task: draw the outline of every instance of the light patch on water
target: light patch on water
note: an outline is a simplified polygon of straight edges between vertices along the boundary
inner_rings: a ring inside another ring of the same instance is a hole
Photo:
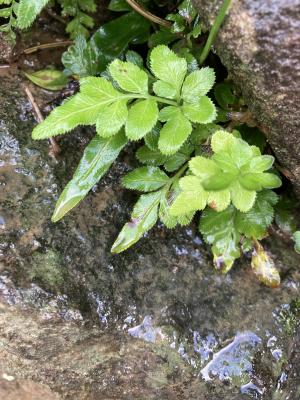
[[[129,335],[133,336],[133,337],[141,339],[148,342],[154,343],[158,340],[160,340],[164,338],[164,336],[161,330],[162,329],[158,327],[154,327],[153,324],[152,317],[148,315],[146,315],[141,324],[129,329],[128,330]]]
[[[261,339],[257,335],[247,330],[246,332],[238,333],[232,342],[215,354],[214,353],[213,358],[200,372],[204,380],[209,381],[216,377],[222,381],[230,381],[234,378],[241,378],[243,375],[251,373],[253,368],[252,365],[253,354],[257,346],[261,343]]]

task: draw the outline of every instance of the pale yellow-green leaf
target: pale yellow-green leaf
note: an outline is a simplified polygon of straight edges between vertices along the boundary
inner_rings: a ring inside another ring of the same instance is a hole
[[[182,97],[185,101],[190,102],[195,102],[198,98],[207,94],[212,87],[215,81],[215,74],[213,69],[209,67],[205,67],[195,71],[191,72],[186,78],[183,84],[182,89]]]
[[[149,132],[150,132],[155,125],[157,121],[158,117],[158,107],[156,101],[152,99],[147,99],[138,102],[133,105],[129,110],[128,117],[125,127],[126,136],[132,140],[138,140],[145,136]]]
[[[104,107],[99,114],[96,122],[96,126],[97,132],[100,136],[104,137],[108,137],[118,132],[126,121],[128,114],[127,103],[127,99],[122,99],[124,100],[119,100],[111,104]]]

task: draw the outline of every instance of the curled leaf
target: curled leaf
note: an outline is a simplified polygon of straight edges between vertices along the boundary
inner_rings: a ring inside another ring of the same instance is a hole
[[[48,90],[54,91],[63,89],[66,85],[68,83],[68,79],[66,75],[61,71],[49,69],[44,69],[46,70],[42,70],[32,73],[33,74],[25,73],[26,77],[31,81],[38,86]]]
[[[251,263],[252,268],[255,274],[260,281],[267,286],[274,288],[278,287],[280,284],[280,276],[278,271],[275,266],[274,262],[270,256],[266,253],[261,245],[257,242],[255,246],[255,250],[253,251]]]

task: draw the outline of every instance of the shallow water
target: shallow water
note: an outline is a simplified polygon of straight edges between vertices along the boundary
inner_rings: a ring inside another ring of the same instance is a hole
[[[0,298],[2,303],[0,317],[0,340],[4,356],[0,361],[0,372],[45,383],[64,399],[231,399],[253,399],[295,400],[299,398],[299,331],[295,316],[299,309],[289,305],[299,294],[299,258],[290,247],[274,236],[265,244],[273,255],[283,278],[281,288],[270,289],[260,285],[252,274],[249,261],[245,258],[226,276],[213,271],[210,254],[194,226],[168,231],[159,225],[131,249],[121,255],[111,255],[109,250],[118,232],[128,217],[136,195],[120,188],[120,178],[132,163],[131,150],[123,154],[113,168],[81,204],[61,222],[53,225],[50,221],[55,202],[64,185],[70,178],[82,151],[91,136],[91,129],[80,129],[61,140],[62,153],[58,162],[49,156],[47,142],[33,142],[30,137],[34,121],[30,113],[30,107],[22,91],[20,77],[8,75],[1,84],[0,138]],[[39,90],[35,94],[42,107],[48,101],[46,92]]]

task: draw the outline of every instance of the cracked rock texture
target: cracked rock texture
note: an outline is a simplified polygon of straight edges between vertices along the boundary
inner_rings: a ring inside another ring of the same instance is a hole
[[[300,4],[299,0],[232,0],[231,8],[220,30],[215,42],[215,50],[228,70],[234,81],[241,89],[246,102],[268,139],[279,161],[288,171],[295,186],[298,197],[300,193],[300,101]],[[193,0],[196,7],[200,13],[202,26],[206,29],[210,29],[223,0]]]

